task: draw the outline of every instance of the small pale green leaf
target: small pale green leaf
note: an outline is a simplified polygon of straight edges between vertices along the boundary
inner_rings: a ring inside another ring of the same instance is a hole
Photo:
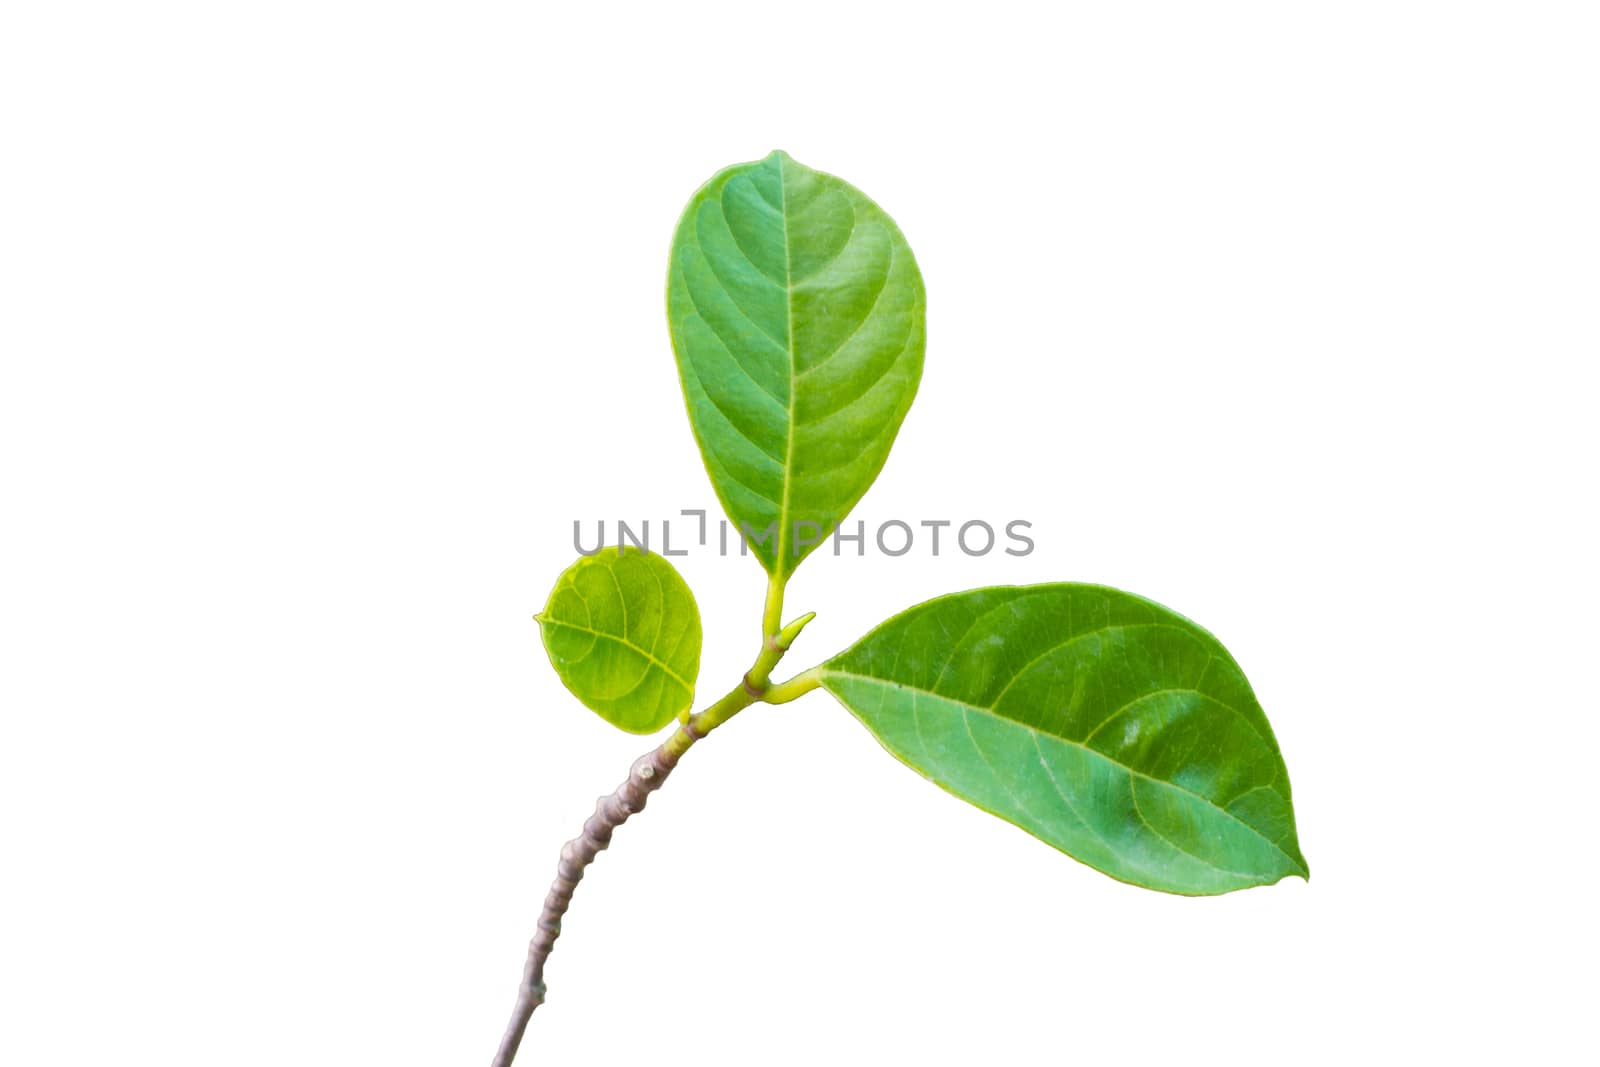
[[[876,479],[912,401],[921,375],[925,337],[925,299],[922,280],[910,248],[890,216],[854,187],[775,152],[761,161],[719,171],[691,200],[673,237],[667,311],[692,427],[718,498],[770,575],[786,577],[838,524]]]
[[[1114,878],[1151,889],[1194,895],[1222,893],[1309,872],[1297,841],[1288,776],[1271,728],[1240,668],[1215,638],[1183,617],[1142,598],[1097,585],[1053,584],[978,589],[925,602],[888,621],[821,669],[821,683],[858,717],[892,754],[942,787]]]
[[[612,546],[580,560],[562,574],[538,620],[547,652],[562,681],[583,704],[617,727],[633,733],[653,733],[666,725],[692,704],[702,645],[702,629],[698,608],[687,584],[670,563],[659,555]]]

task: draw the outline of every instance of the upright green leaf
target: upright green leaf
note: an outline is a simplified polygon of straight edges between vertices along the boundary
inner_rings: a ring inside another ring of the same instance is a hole
[[[670,563],[660,556],[613,546],[580,560],[562,574],[538,620],[549,657],[567,688],[608,722],[632,733],[652,733],[662,728],[692,704],[702,645],[701,620],[691,590]]]
[[[718,498],[770,574],[786,577],[860,499],[882,468],[920,380],[925,339],[923,282],[908,244],[890,217],[855,187],[775,152],[761,161],[719,171],[691,200],[674,235],[668,288],[669,323],[692,426]]]
[[[1133,595],[1094,585],[1054,584],[972,590],[929,601],[888,621],[821,669],[821,681],[896,757],[955,795],[999,816],[1112,877],[1144,887],[1182,894],[1216,894],[1309,873],[1296,838],[1288,775],[1271,729],[1239,667],[1212,635],[1165,608]]]

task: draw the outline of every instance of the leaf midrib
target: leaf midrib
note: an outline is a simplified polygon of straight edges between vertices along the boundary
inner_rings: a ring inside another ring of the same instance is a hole
[[[1130,775],[1171,788],[1195,798],[1265,842],[1284,857],[1296,872],[1304,872],[1304,866],[1277,843],[1257,829],[1211,799],[1180,784],[1150,775],[1081,742],[1046,731],[1027,723],[1000,714],[993,708],[975,704],[921,687],[837,669],[824,668],[819,672],[825,682],[828,676],[847,678],[924,695],[956,705],[966,710],[980,712],[1029,732],[1037,738],[1044,737],[1069,745],[1124,770]]]
[[[682,678],[674,669],[656,656],[653,652],[638,645],[625,637],[597,630],[583,625],[552,618],[547,615],[540,618],[541,624],[560,627],[584,633],[619,644],[640,655],[660,669],[692,695],[693,686]]]
[[[787,401],[787,435],[783,475],[783,490],[780,504],[777,555],[774,566],[780,576],[790,572],[786,565],[787,553],[787,535],[791,524],[789,518],[791,490],[793,475],[796,416],[796,356],[794,330],[794,289],[784,160],[782,156],[776,160],[780,198],[779,214],[783,231],[784,249],[786,329],[786,348],[788,359],[789,383]]]

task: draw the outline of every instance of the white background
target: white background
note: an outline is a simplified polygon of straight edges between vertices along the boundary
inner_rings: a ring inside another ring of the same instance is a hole
[[[1032,520],[1032,556],[812,557],[790,588],[791,612],[820,611],[789,665],[821,660],[911,602],[972,585],[1071,578],[1120,585],[1173,606],[1221,636],[1250,674],[1288,760],[1311,878],[1215,899],[1178,899],[1118,885],[933,788],[892,760],[827,696],[747,712],[695,752],[583,883],[523,1054],[531,1064],[656,1064],[1594,1062],[1596,442],[1594,367],[1600,352],[1600,37],[1589,5],[1408,3],[896,7],[838,5],[10,4],[0,18],[0,569],[0,1061],[9,1064],[484,1064],[500,1035],[557,849],[648,742],[612,731],[560,689],[529,619],[572,556],[571,524],[716,508],[683,414],[662,308],[667,246],[681,204],[716,168],[779,148],[857,184],[895,215],[918,253],[930,299],[925,382],[888,465],[858,518]],[[753,654],[763,577],[755,562],[699,551],[680,562],[706,618],[703,696],[730,686]]]

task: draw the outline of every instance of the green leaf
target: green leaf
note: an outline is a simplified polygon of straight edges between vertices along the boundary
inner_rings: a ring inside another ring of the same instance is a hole
[[[702,629],[698,609],[689,587],[668,561],[658,555],[613,546],[580,560],[562,574],[538,620],[547,652],[562,681],[582,703],[614,725],[633,733],[654,733],[691,706],[702,646]]]
[[[775,152],[761,161],[719,171],[689,202],[674,237],[668,287],[668,317],[691,422],[718,498],[771,576],[783,578],[842,521],[880,472],[920,380],[925,340],[925,297],[922,280],[908,244],[890,217],[855,187]]]
[[[821,684],[855,714],[892,754],[948,791],[1011,822],[1114,879],[1179,894],[1215,894],[1309,874],[1297,841],[1288,776],[1271,729],[1241,670],[1217,640],[1193,623],[1150,601],[1105,587],[1074,584],[982,588],[929,601],[890,620],[821,668]]]

